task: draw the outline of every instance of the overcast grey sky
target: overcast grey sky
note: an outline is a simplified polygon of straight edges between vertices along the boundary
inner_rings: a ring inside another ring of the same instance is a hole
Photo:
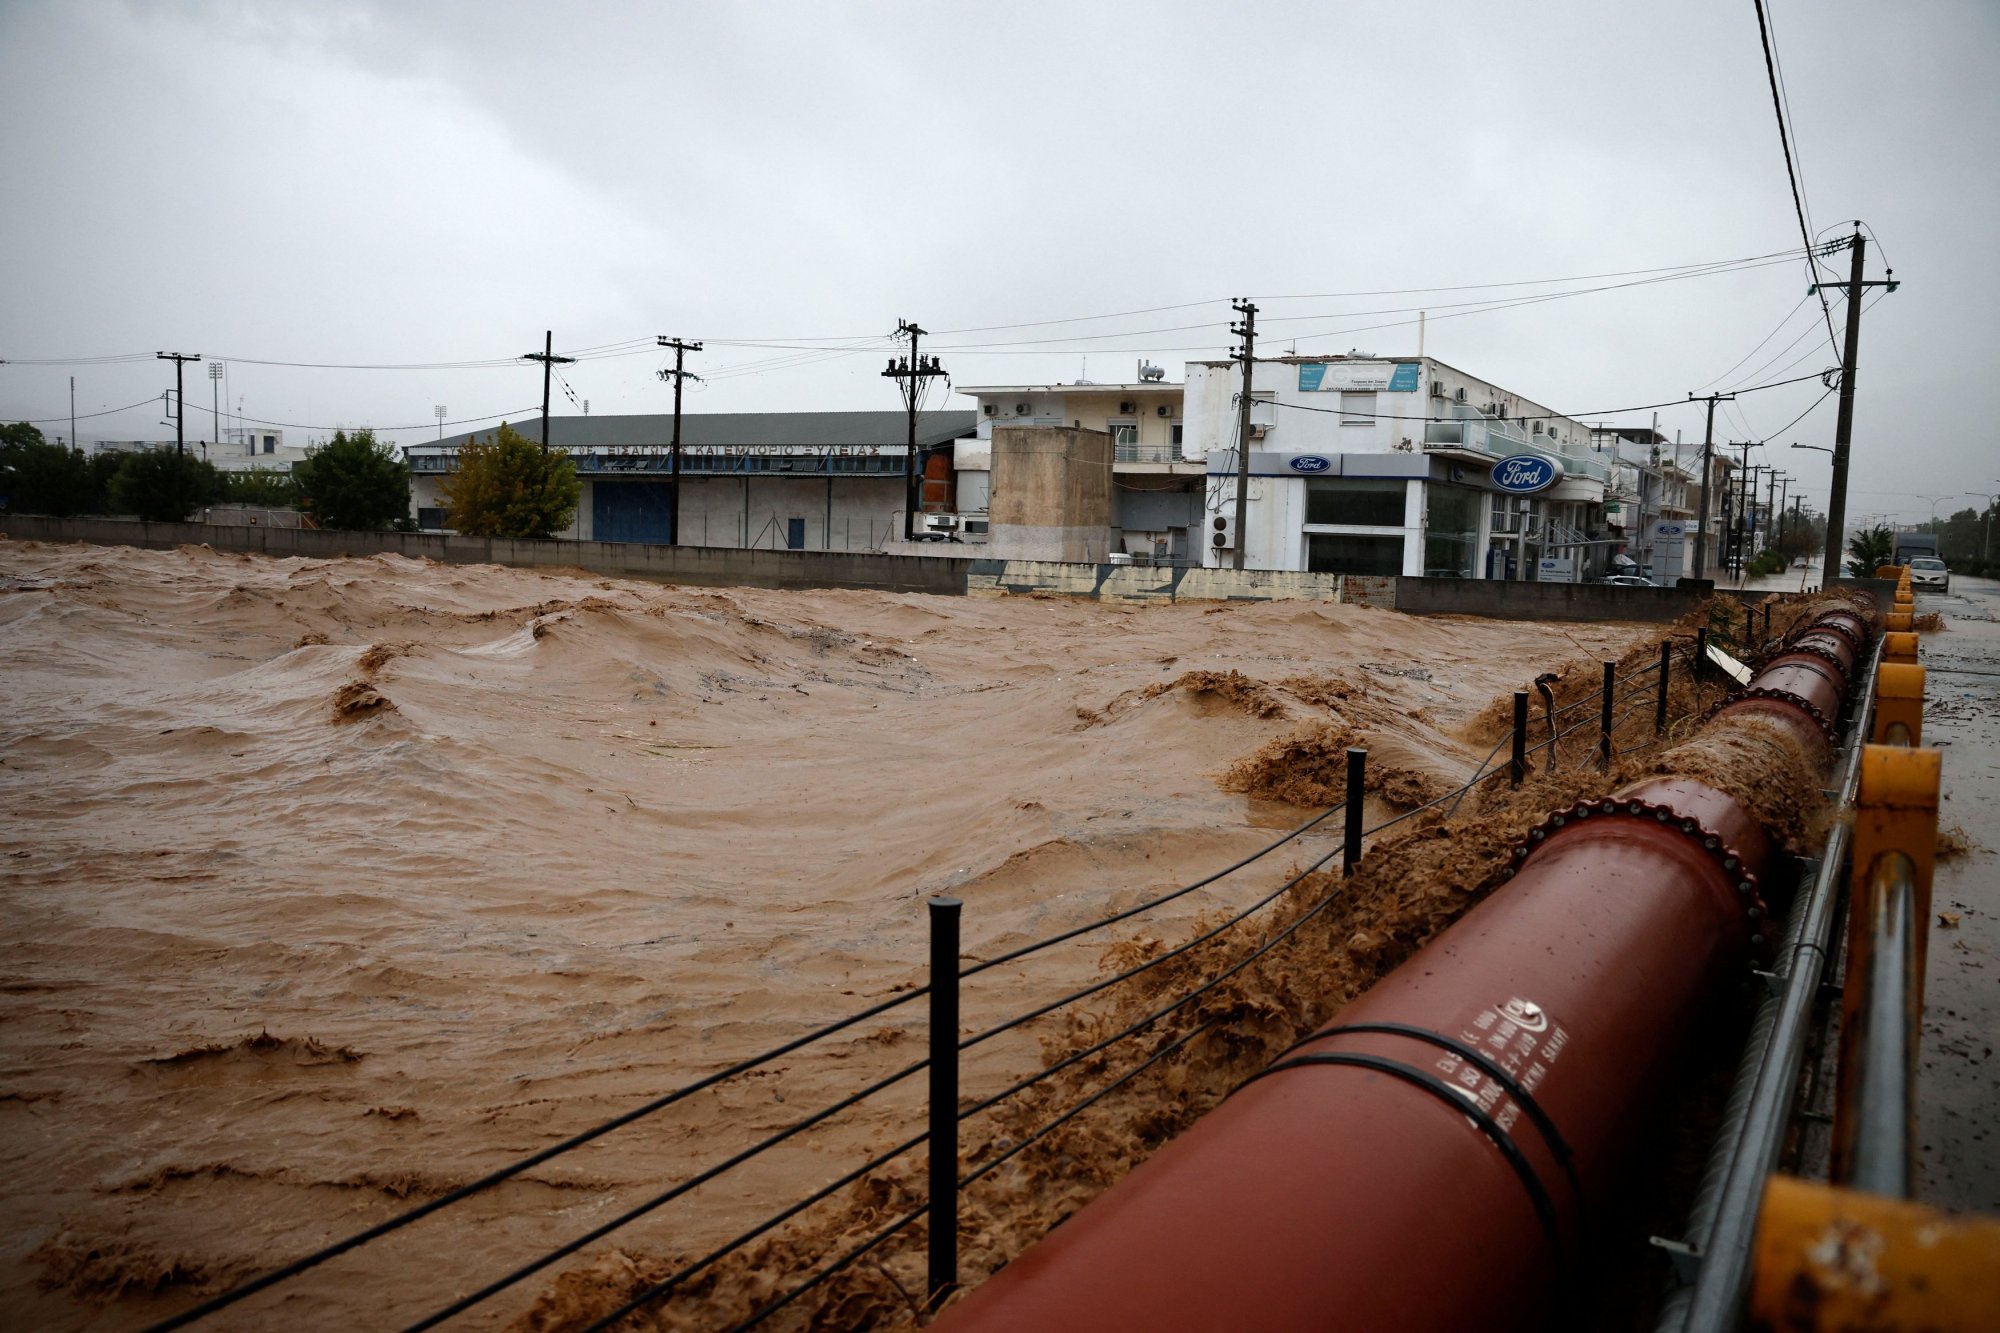
[[[558,349],[606,348],[564,372],[594,413],[662,411],[670,401],[652,334],[707,339],[693,411],[894,408],[882,337],[903,317],[923,323],[957,383],[1005,382],[1128,378],[1142,355],[1168,367],[1225,350],[1231,295],[1259,300],[1266,350],[1415,352],[1411,305],[1430,309],[1425,351],[1559,409],[1580,414],[1818,371],[1833,361],[1801,260],[1460,316],[1452,303],[1550,293],[1563,285],[1375,296],[1329,294],[1558,278],[1746,258],[1799,247],[1751,3],[1058,4],[253,3],[0,0],[0,173],[9,194],[0,264],[0,358],[147,356],[131,362],[0,367],[0,417],[61,417],[74,373],[79,414],[136,403],[172,384],[163,348],[229,360],[229,390],[250,417],[318,427],[427,424],[437,403],[459,420],[539,404],[536,368],[338,370],[251,363],[448,363],[518,356],[553,327]],[[1851,516],[1927,517],[1932,496],[2000,489],[1987,382],[2000,268],[1990,236],[2000,203],[2000,7],[1987,0],[1899,4],[1772,0],[1813,224],[1834,236],[1864,218],[1905,284],[1864,319]],[[1746,395],[1717,419],[1719,437],[1773,436],[1822,392],[1810,383]],[[78,423],[83,439],[171,436],[151,404]],[[1823,508],[1827,456],[1773,449]],[[189,436],[210,436],[206,371],[190,365]],[[1831,443],[1831,398],[1782,438]],[[1661,427],[1700,440],[1699,408],[1663,410]],[[830,350],[802,360],[752,343],[791,339]],[[1118,318],[980,332],[950,332],[1098,315]]]

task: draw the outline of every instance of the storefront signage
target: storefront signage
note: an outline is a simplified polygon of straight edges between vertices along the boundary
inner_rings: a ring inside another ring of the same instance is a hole
[[[1681,539],[1687,535],[1689,525],[1685,521],[1673,520],[1662,520],[1655,523],[1652,528],[1653,538],[1666,540]]]
[[[1420,381],[1420,363],[1342,362],[1307,362],[1299,365],[1299,389],[1303,392],[1326,391],[1362,391],[1417,392]]]
[[[1289,467],[1296,472],[1306,474],[1318,474],[1330,471],[1332,466],[1331,460],[1323,456],[1313,455],[1302,455],[1289,459]]]
[[[1495,464],[1492,471],[1492,482],[1497,489],[1514,494],[1533,494],[1547,489],[1563,479],[1563,469],[1557,461],[1538,455],[1522,454],[1504,458]]]

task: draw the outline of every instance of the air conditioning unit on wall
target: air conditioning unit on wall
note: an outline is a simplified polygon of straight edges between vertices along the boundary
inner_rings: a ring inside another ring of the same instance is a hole
[[[1460,387],[1455,392],[1454,397],[1456,402],[1463,403],[1467,402],[1467,391],[1464,387]]]
[[[1430,386],[1429,396],[1434,399],[1443,399],[1447,396],[1443,382],[1438,380],[1432,380]]]

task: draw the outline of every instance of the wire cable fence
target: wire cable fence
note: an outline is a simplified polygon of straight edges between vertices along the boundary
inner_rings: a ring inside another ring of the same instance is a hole
[[[954,1068],[966,1052],[1154,970],[1235,930],[1342,856],[1350,869],[1360,859],[1362,841],[1445,806],[1451,820],[1474,788],[1512,769],[1515,786],[1523,777],[1523,759],[1593,724],[1609,733],[1645,705],[1636,702],[1614,717],[1610,705],[1652,693],[1663,718],[1673,654],[1670,640],[1657,662],[1626,675],[1626,689],[1619,691],[1608,663],[1605,687],[1550,712],[1550,719],[1597,701],[1602,716],[1581,719],[1533,747],[1525,744],[1523,694],[1516,695],[1516,720],[1460,786],[1364,829],[1357,814],[1365,795],[1365,751],[1352,750],[1345,798],[1226,867],[1134,905],[960,967],[954,946],[948,970],[938,972],[935,951],[931,979],[714,1071],[425,1202],[271,1270],[152,1326],[156,1332],[184,1327],[727,1081],[918,1001],[930,1000],[933,1016],[930,1054],[882,1075],[551,1248],[409,1325],[407,1333],[438,1326],[770,1151],[928,1070],[935,1080],[942,1063]],[[1310,833],[1341,811],[1349,814],[1341,846],[1317,856],[1275,888],[1169,949],[965,1036],[935,1021],[946,998],[955,1016],[960,982],[1156,910],[1247,869]],[[1112,1033],[964,1107],[951,1101],[949,1142],[939,1142],[935,1110],[929,1130],[909,1135],[661,1278],[589,1327],[604,1330],[660,1299],[787,1222],[928,1143],[933,1160],[949,1160],[958,1172],[957,1126],[1144,1032],[1219,987],[1282,944],[1343,896],[1338,878],[1311,906],[1229,967]],[[1213,1028],[1213,1021],[1196,1026],[985,1163],[958,1176],[959,1189],[977,1181]],[[956,1194],[949,1200],[927,1199],[815,1271],[803,1284],[770,1301],[737,1328],[748,1328],[792,1303],[930,1212],[956,1218]],[[956,1280],[947,1273],[940,1282],[935,1248],[928,1302],[934,1305]],[[1496,764],[1511,740],[1514,756]],[[1699,655],[1693,661],[1696,682],[1702,675]]]

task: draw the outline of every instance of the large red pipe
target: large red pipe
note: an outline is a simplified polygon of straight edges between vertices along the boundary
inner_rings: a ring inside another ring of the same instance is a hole
[[[1710,786],[1665,777],[1551,817],[1531,835],[1514,878],[1371,991],[941,1318],[948,1333],[1000,1330],[1483,1329],[1545,1327],[1579,1289],[1577,1252],[1610,1188],[1625,1138],[1663,1088],[1714,986],[1740,966],[1762,922],[1756,879],[1771,857],[1770,842],[1742,804]],[[1815,756],[1860,649],[1867,622],[1841,610],[1852,623],[1815,641],[1839,662],[1777,660],[1727,712],[1766,715]]]

